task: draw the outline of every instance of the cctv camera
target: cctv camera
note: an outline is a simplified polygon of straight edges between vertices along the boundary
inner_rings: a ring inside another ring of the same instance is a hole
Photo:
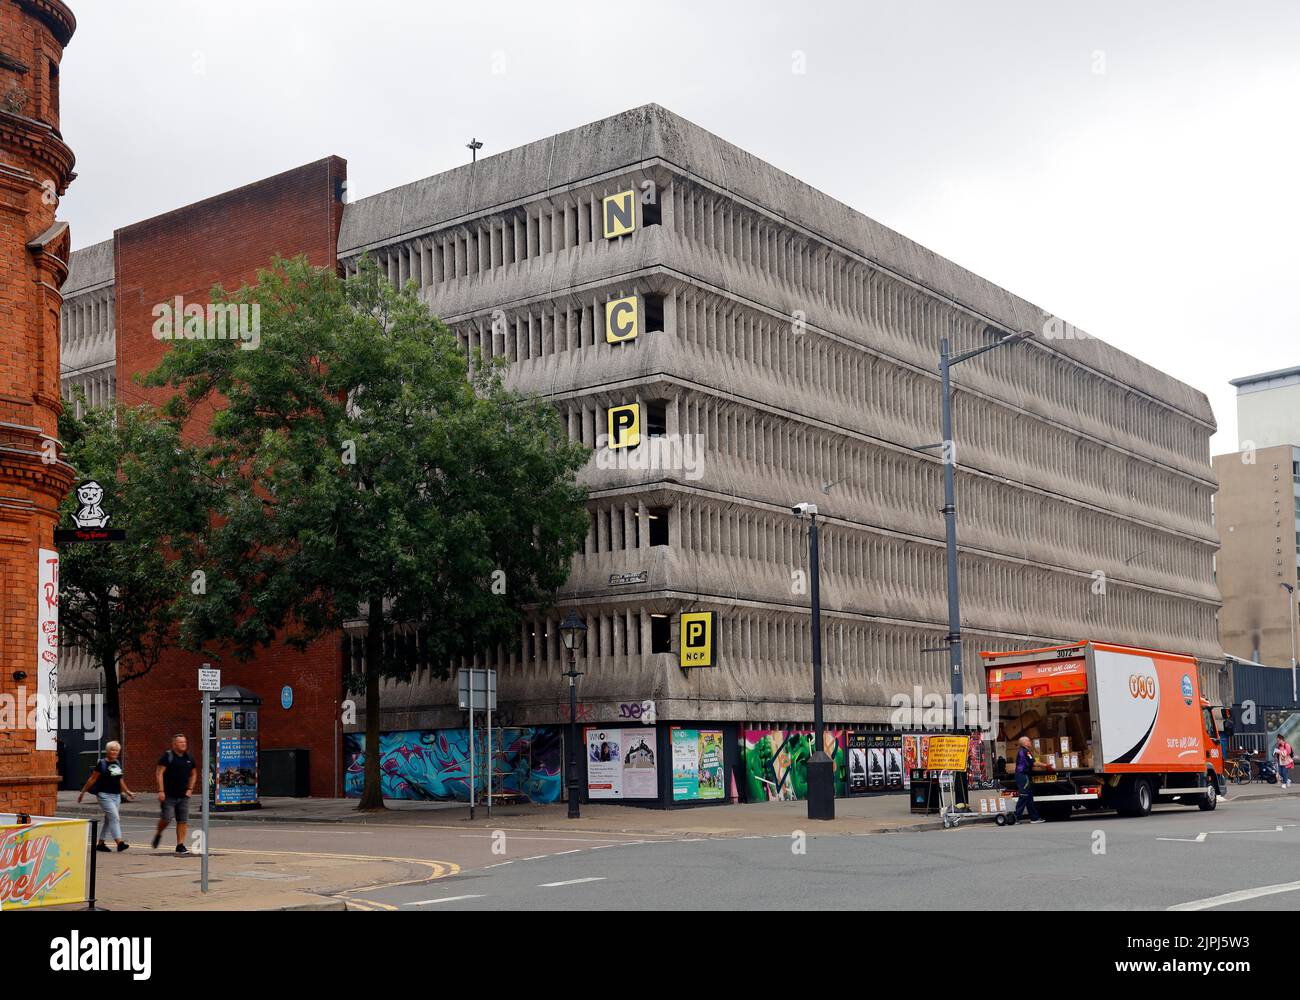
[[[817,505],[808,503],[801,503],[792,507],[792,512],[796,517],[815,516],[818,512]]]

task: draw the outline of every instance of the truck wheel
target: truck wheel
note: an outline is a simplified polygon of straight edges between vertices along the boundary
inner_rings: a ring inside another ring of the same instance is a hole
[[[1126,789],[1122,790],[1119,811],[1121,815],[1139,817],[1148,815],[1151,810],[1153,799],[1152,789],[1148,779],[1137,777],[1129,781]]]
[[[1203,811],[1212,811],[1216,809],[1218,796],[1217,789],[1217,785],[1213,773],[1207,776],[1207,785],[1205,795],[1201,796],[1198,802],[1198,808]]]

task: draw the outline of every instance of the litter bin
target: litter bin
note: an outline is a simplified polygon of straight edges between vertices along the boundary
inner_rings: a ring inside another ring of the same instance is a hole
[[[209,758],[211,773],[210,800],[213,811],[234,811],[260,808],[258,784],[258,750],[259,712],[262,699],[250,690],[234,685],[227,685],[212,697],[212,717],[208,720]]]

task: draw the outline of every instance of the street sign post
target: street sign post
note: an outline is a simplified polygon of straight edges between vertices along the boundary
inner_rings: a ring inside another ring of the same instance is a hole
[[[209,728],[211,724],[211,694],[220,690],[220,670],[211,668],[206,662],[198,671],[198,688],[202,692],[203,744],[202,767],[202,813],[201,892],[208,893],[209,859],[209,804],[210,780],[209,759],[211,739]]]
[[[477,759],[475,740],[475,712],[485,710],[487,714],[487,806],[489,819],[491,815],[491,786],[492,750],[491,716],[497,705],[496,671],[491,669],[473,668],[458,670],[458,699],[459,707],[468,711],[468,735],[470,760],[469,791],[470,819],[475,818]]]

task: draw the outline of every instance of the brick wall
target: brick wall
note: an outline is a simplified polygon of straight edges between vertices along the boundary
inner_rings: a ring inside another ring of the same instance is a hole
[[[215,283],[231,290],[253,281],[274,256],[292,257],[303,253],[316,266],[335,266],[343,205],[339,194],[346,177],[346,161],[333,156],[116,231],[115,262],[118,394],[123,403],[162,402],[169,390],[141,388],[135,376],[156,367],[170,343],[153,338],[154,306],[180,296],[188,303],[207,304]],[[249,688],[265,699],[260,718],[260,748],[307,748],[311,755],[311,795],[330,796],[341,791],[341,730],[339,723],[341,693],[340,638],[332,634],[300,654],[278,643],[243,665],[227,654],[212,663],[223,670],[222,682]],[[175,732],[186,732],[196,750],[200,726],[200,700],[196,689],[198,657],[173,649],[149,673],[122,686],[124,754],[129,785],[151,790],[153,765]],[[189,430],[196,438],[206,431],[212,413],[199,412]],[[294,704],[288,712],[280,707],[280,690],[287,684],[294,689]]]
[[[67,274],[70,237],[66,228],[56,224],[57,201],[72,177],[73,155],[58,133],[58,102],[52,85],[75,23],[66,7],[58,1],[0,0],[0,171],[0,449],[0,622],[0,698],[6,711],[0,730],[0,812],[22,811],[53,815],[57,782],[54,750],[36,750],[36,736],[22,708],[35,699],[37,684],[38,549],[51,548],[57,505],[71,484],[73,471],[62,462],[48,462],[47,444],[56,436],[59,402],[59,288]]]

